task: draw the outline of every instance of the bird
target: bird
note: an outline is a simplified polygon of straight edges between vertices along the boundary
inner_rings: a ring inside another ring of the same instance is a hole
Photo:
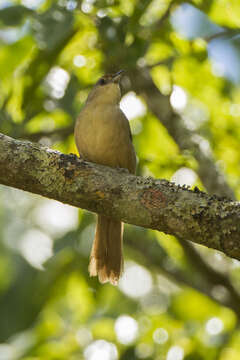
[[[75,141],[80,157],[84,160],[103,165],[115,168],[126,168],[130,173],[135,174],[136,168],[136,156],[134,147],[132,141],[132,136],[128,119],[120,108],[121,93],[120,82],[124,71],[121,70],[113,74],[107,74],[101,77],[92,88],[82,109],[76,121],[74,132]],[[123,271],[123,226],[122,222],[98,213],[95,235],[90,255],[90,259],[88,269],[91,276],[98,276],[99,281],[103,284],[108,282],[116,286]]]

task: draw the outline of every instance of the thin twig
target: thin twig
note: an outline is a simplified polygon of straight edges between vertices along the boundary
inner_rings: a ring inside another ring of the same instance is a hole
[[[212,40],[225,37],[225,38],[229,38],[234,36],[236,35],[240,35],[240,30],[236,29],[224,29],[221,31],[206,37],[203,39],[207,42],[211,42]]]

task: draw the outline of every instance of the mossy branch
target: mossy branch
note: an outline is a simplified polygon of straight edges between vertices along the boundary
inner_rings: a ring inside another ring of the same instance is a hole
[[[176,236],[181,239],[186,239],[222,251],[227,255],[240,260],[240,204],[227,199],[208,195],[196,189],[192,191],[185,187],[181,187],[165,180],[139,177],[129,174],[125,169],[114,169],[83,161],[74,155],[66,155],[34,143],[15,140],[0,133],[0,183],[51,198],[71,205],[116,218],[128,223],[165,232]]]

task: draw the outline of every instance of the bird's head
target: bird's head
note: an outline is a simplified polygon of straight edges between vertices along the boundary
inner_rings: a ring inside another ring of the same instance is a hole
[[[120,101],[121,97],[121,92],[119,84],[121,79],[122,75],[125,71],[121,70],[114,74],[107,74],[101,77],[97,82],[89,94],[87,101],[88,102],[93,101],[100,102],[104,104],[111,103],[116,104]]]

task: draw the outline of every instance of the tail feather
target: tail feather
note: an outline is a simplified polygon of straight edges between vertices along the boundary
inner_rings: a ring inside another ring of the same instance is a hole
[[[116,286],[122,271],[123,266],[122,245],[123,224],[119,221],[114,220],[110,218],[100,215],[98,215],[97,221],[96,232],[92,248],[90,257],[89,270],[90,276],[98,276],[100,282],[103,283],[109,282]]]

